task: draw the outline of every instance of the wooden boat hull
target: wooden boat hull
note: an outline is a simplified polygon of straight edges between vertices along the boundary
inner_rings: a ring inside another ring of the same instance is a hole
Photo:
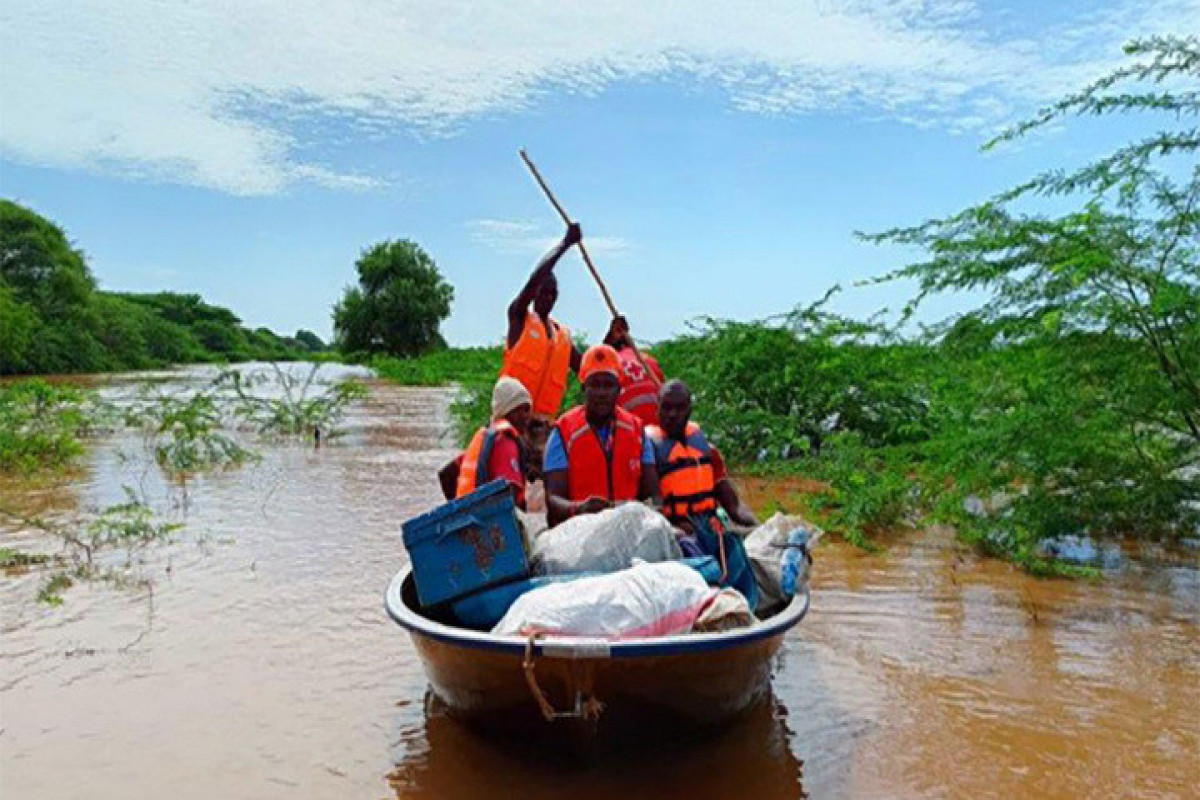
[[[528,648],[532,650],[535,681],[555,710],[567,718],[584,717],[589,700],[600,701],[605,726],[652,717],[669,717],[688,725],[718,726],[737,716],[769,692],[774,663],[785,633],[803,618],[809,606],[808,594],[799,595],[780,612],[755,626],[722,632],[621,641],[574,637],[540,638],[531,645],[524,638],[493,635],[440,624],[419,614],[407,567],[393,580],[386,597],[387,612],[410,633],[434,692],[456,716],[489,723],[546,724],[523,669]]]

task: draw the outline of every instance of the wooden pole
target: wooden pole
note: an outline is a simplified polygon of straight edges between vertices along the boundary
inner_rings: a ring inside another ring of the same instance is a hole
[[[546,196],[549,201],[559,214],[565,224],[570,225],[572,220],[559,202],[538,170],[524,149],[520,149],[519,155]],[[620,315],[582,240],[577,245],[584,262],[598,287],[614,320]],[[661,386],[661,382],[649,367],[636,345],[631,335],[626,331],[626,338],[637,359],[656,386]]]

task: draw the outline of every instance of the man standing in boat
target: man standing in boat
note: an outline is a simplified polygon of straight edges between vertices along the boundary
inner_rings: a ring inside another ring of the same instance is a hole
[[[520,292],[508,307],[508,323],[502,375],[517,379],[527,388],[531,396],[534,427],[550,425],[558,414],[567,387],[568,371],[578,373],[582,357],[571,339],[569,330],[550,316],[558,297],[557,281],[553,269],[567,249],[581,241],[582,233],[578,223],[571,223],[562,239],[541,260]]]
[[[609,345],[598,345],[589,349],[582,359],[579,375],[584,387],[584,404],[568,411],[555,424],[545,447],[544,466],[548,520],[552,526],[574,515],[596,513],[623,502],[649,499],[658,503],[658,480],[653,451],[640,420],[617,404],[620,391],[620,362],[617,352]]]
[[[603,342],[616,350],[620,360],[621,380],[620,406],[640,419],[644,425],[655,425],[659,424],[658,409],[658,392],[665,379],[663,372],[656,359],[645,353],[638,353],[631,344],[628,322],[624,316],[618,316],[613,319]]]
[[[465,496],[491,480],[503,478],[511,485],[516,505],[524,510],[528,459],[525,437],[533,403],[530,394],[521,382],[509,377],[501,377],[494,387],[492,397],[492,422],[477,431],[466,450],[443,467],[437,474],[446,500]]]

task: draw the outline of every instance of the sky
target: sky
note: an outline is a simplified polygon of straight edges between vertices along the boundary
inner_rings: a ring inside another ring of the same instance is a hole
[[[1050,167],[1083,163],[1123,140],[1123,123],[1072,121],[983,154],[979,146],[995,133],[1119,64],[1125,40],[1155,33],[1200,34],[1200,0],[1060,0],[1041,2],[950,0],[547,1],[463,2],[225,0],[88,2],[0,0],[0,193],[56,221],[84,252],[102,289],[193,292],[235,311],[246,324],[288,334],[302,327],[330,337],[332,304],[355,279],[354,261],[366,246],[387,239],[411,238],[427,250],[455,290],[455,306],[442,331],[453,345],[495,344],[503,338],[506,306],[563,227],[516,155],[524,146],[583,230],[586,244],[636,337],[650,342],[679,333],[701,316],[755,320],[812,302],[834,283],[844,286],[833,307],[851,315],[901,307],[912,291],[907,285],[855,286],[921,255],[860,242],[855,231],[877,231],[955,212]],[[576,332],[602,336],[608,312],[576,252],[561,261],[558,317]],[[924,309],[929,320],[954,310],[964,298],[946,298]]]

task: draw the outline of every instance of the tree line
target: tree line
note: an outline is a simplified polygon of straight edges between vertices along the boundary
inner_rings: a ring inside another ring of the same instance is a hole
[[[231,310],[205,303],[199,295],[168,292],[142,294],[100,291],[83,253],[72,245],[59,226],[18,203],[0,199],[0,375],[94,372],[150,368],[177,363],[298,359],[326,349],[317,334],[304,330],[284,338],[265,328],[247,328]]]

